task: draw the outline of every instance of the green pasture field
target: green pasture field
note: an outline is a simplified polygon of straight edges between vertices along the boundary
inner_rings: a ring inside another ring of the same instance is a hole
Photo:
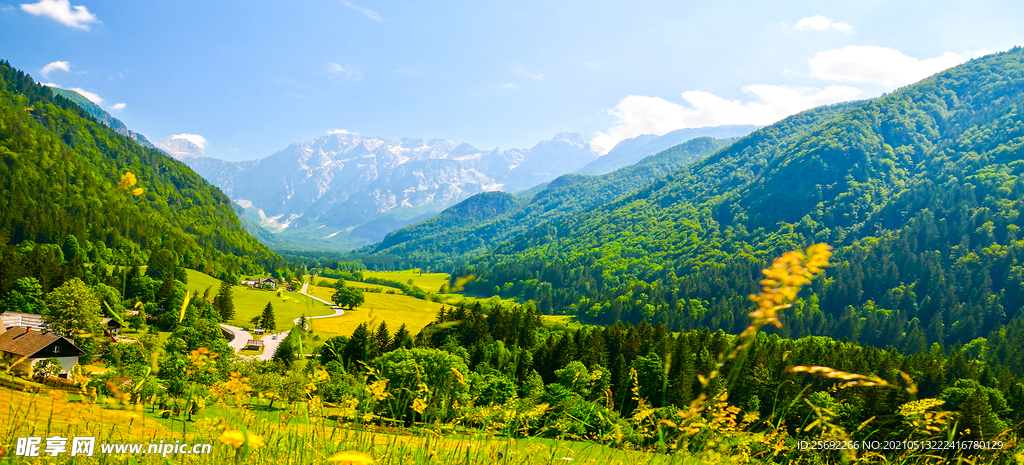
[[[401,289],[390,286],[369,283],[357,281],[345,280],[345,286],[358,288],[363,290],[381,288],[384,292],[391,291],[400,294],[405,294]],[[320,277],[311,277],[307,274],[307,281],[309,281],[313,284],[319,285],[322,281],[328,283],[333,286],[338,280],[334,278]]]
[[[275,313],[275,318],[278,332],[285,331],[294,326],[293,320],[303,315],[310,316],[329,315],[333,313],[329,306],[317,301],[307,298],[298,292],[283,291],[281,297],[277,297],[277,291],[269,291],[239,286],[233,286],[233,297],[235,308],[235,318],[225,323],[241,327],[252,326],[250,320],[257,315],[261,314],[268,302],[272,303]],[[188,280],[187,288],[191,291],[198,291],[201,295],[210,287],[209,295],[211,299],[216,296],[220,285],[220,280],[193,270],[187,270]]]
[[[380,279],[384,279],[406,283],[412,278],[414,285],[428,292],[438,293],[443,283],[449,282],[450,274],[446,273],[422,273],[412,270],[405,270],[401,271],[390,271],[386,272],[368,271],[362,271],[364,277],[374,277]]]

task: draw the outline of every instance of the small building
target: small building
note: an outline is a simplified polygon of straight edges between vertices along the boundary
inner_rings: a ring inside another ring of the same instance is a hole
[[[0,335],[0,356],[7,363],[12,365],[12,371],[19,372],[30,376],[35,364],[49,358],[56,358],[61,367],[62,375],[68,373],[78,362],[79,357],[83,352],[66,338],[47,333],[42,333],[29,327],[13,327]]]
[[[264,334],[264,330],[262,327],[258,327],[254,329],[253,332],[255,335],[259,336]]]
[[[104,331],[104,334],[109,337],[113,337],[117,335],[122,327],[122,324],[118,321],[112,318],[101,318],[101,325]]]
[[[31,328],[36,331],[44,331],[47,325],[42,316],[43,315],[7,311],[0,314],[0,321],[2,321],[3,329],[8,329],[16,327]]]
[[[260,350],[264,349],[264,342],[261,340],[253,340],[251,339],[247,341],[245,348],[247,350]]]
[[[241,280],[240,283],[241,285],[253,288],[274,289],[278,288],[278,282],[275,278],[271,277],[265,278],[254,278],[256,279],[249,278]]]

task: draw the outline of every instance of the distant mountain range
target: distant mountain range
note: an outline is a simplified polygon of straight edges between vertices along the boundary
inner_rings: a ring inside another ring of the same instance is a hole
[[[338,133],[294,144],[266,158],[250,161],[232,162],[201,156],[186,140],[159,141],[160,148],[188,164],[199,174],[217,185],[246,210],[248,216],[286,241],[298,246],[348,248],[371,243],[381,239],[390,231],[429,217],[476,193],[499,190],[521,190],[580,168],[599,157],[599,152],[579,134],[560,134],[529,149],[479,150],[468,144],[458,145],[448,140],[394,139]]]

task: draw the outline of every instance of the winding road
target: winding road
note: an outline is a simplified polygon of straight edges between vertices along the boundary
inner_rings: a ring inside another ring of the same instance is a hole
[[[314,316],[306,317],[307,320],[312,319],[329,318],[344,315],[345,311],[334,303],[311,295],[306,292],[308,287],[309,282],[304,282],[300,292],[305,296],[328,305],[331,309],[335,311],[333,314],[320,316]],[[293,322],[296,326],[299,322],[300,318],[296,318]]]
[[[264,343],[264,350],[262,354],[256,355],[241,355],[242,357],[251,358],[262,360],[270,360],[283,339],[287,336],[288,331],[284,331],[276,334],[265,334],[261,339]],[[223,324],[219,325],[224,331],[229,332],[234,336],[229,342],[229,346],[233,349],[236,354],[245,347],[248,340],[254,339],[253,335],[239,327]],[[331,302],[318,298],[307,293],[308,283],[304,282],[300,292],[305,296],[328,305],[335,313],[328,315],[306,317],[307,320],[312,319],[327,318],[344,315],[345,311],[340,307]],[[298,326],[300,318],[295,318],[292,322]]]

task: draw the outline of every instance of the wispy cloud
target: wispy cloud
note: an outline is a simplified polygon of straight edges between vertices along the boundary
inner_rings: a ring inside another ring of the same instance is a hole
[[[912,83],[948,68],[966,62],[971,57],[948,52],[936,57],[923,60],[908,56],[896,49],[876,46],[848,46],[843,48],[819,52],[808,60],[811,75],[818,78],[832,81],[852,83],[873,83],[892,88]],[[978,56],[989,52],[985,50],[973,55]]]
[[[859,97],[864,91],[846,86],[833,86],[822,89],[785,86],[781,85],[751,85],[742,88],[752,99],[745,103],[738,100],[727,100],[712,93],[701,91],[686,91],[681,95],[686,104],[678,104],[656,97],[632,95],[625,98],[607,112],[616,118],[616,124],[606,132],[598,132],[591,142],[606,153],[622,140],[645,134],[661,135],[678,129],[737,124],[768,125],[800,111],[821,105],[851,100]]]
[[[66,72],[70,72],[70,66],[69,62],[65,61],[56,61],[48,64],[44,66],[41,70],[41,74],[44,78],[49,79],[49,73],[56,70],[61,70]]]
[[[498,86],[502,89],[516,89],[520,87],[514,83],[508,83],[500,86]]]
[[[80,88],[69,88],[78,93],[93,103],[99,105],[103,103],[104,99],[103,99],[95,93],[86,91]]]
[[[172,140],[178,139],[182,139],[187,140],[192,143],[196,145],[202,149],[205,149],[205,145],[207,144],[207,140],[201,135],[184,133],[182,134],[178,134],[170,136]]]
[[[116,111],[120,111],[126,108],[126,103],[117,103],[111,107],[111,110]]]
[[[806,17],[801,19],[795,24],[795,28],[799,30],[824,30],[833,29],[848,33],[853,31],[853,27],[847,23],[843,22],[837,22],[820,15],[814,15],[816,16]]]
[[[545,76],[542,74],[531,73],[526,71],[520,67],[516,67],[513,71],[513,73],[519,76],[528,78],[536,80],[544,80]]]
[[[68,0],[41,0],[37,3],[27,4],[21,4],[21,9],[33,15],[42,16],[46,16],[68,26],[85,30],[90,30],[89,24],[98,22],[97,17],[88,11],[84,5],[72,6]]]
[[[348,7],[361,13],[367,17],[382,23],[383,19],[375,12],[366,8],[358,6],[347,0],[340,0],[341,3]]]
[[[356,134],[349,131],[342,129],[333,129],[327,131],[327,134],[331,135],[336,134]]]
[[[362,74],[359,70],[352,67],[344,67],[337,63],[328,61],[327,64],[327,68],[330,73],[340,76],[348,80],[357,81],[362,79]]]

